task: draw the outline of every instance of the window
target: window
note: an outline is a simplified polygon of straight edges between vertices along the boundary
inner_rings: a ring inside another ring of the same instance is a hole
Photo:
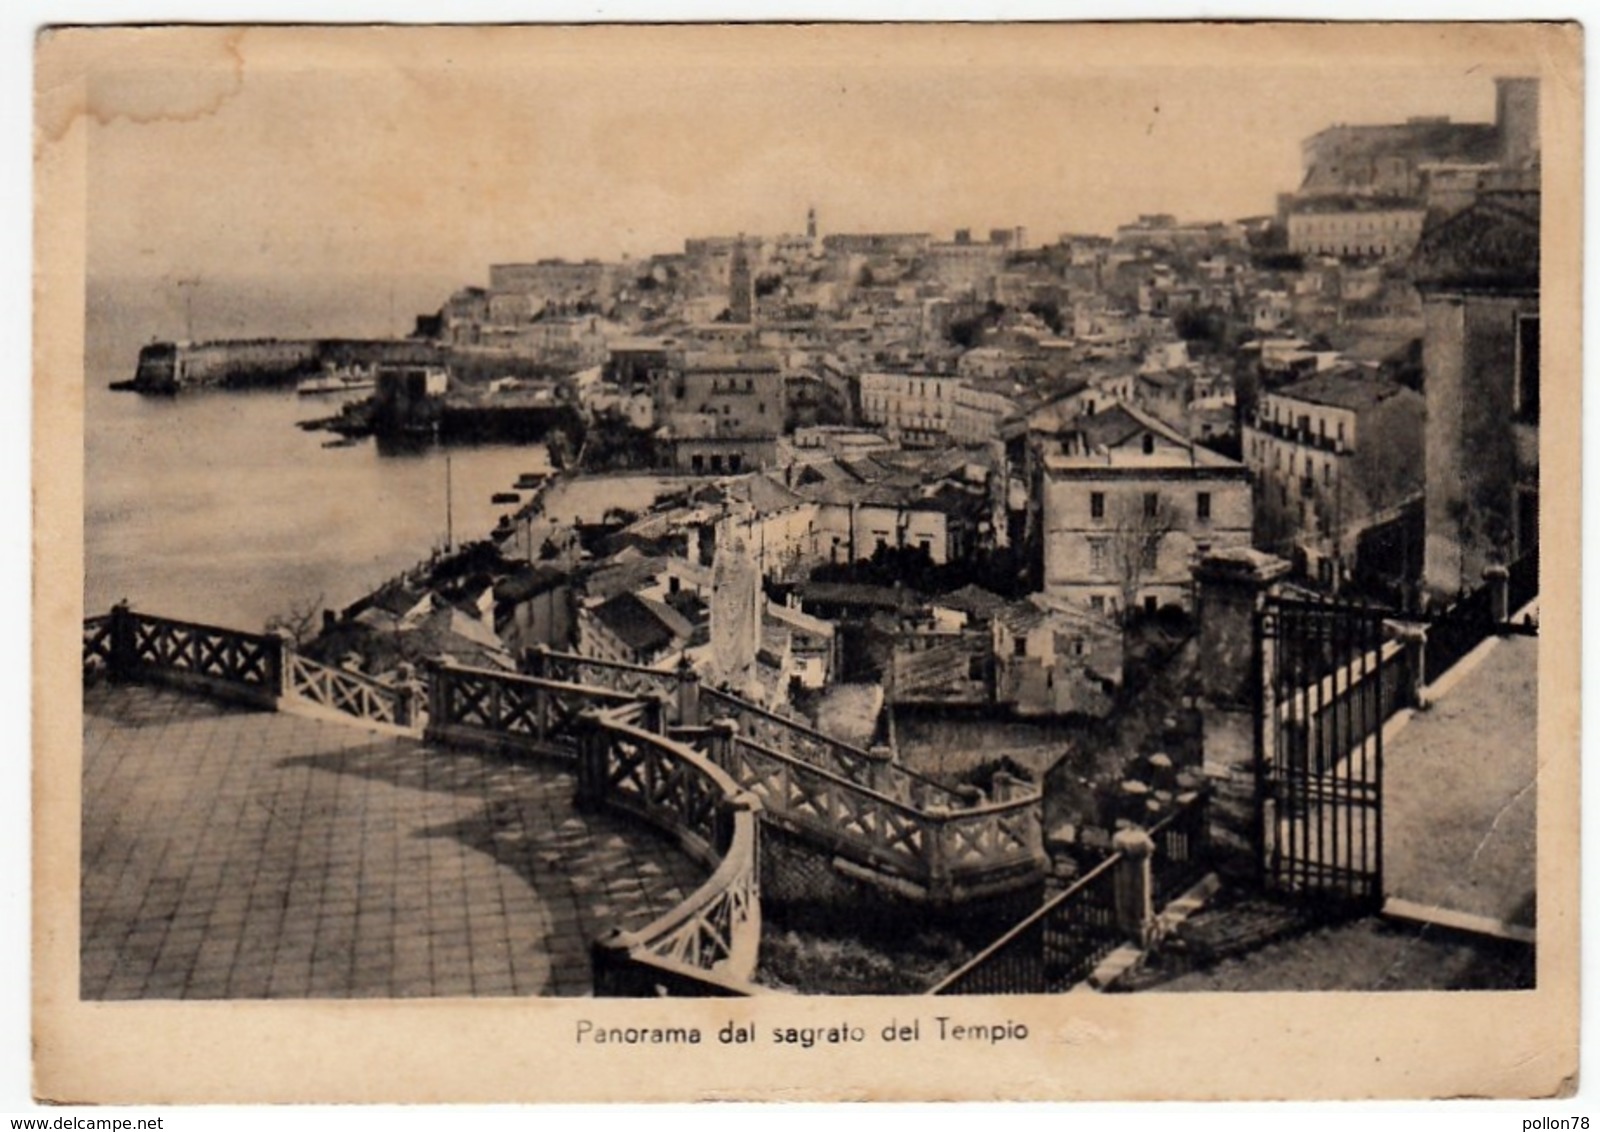
[[[1144,598],[1144,611],[1147,616],[1155,616],[1158,606],[1158,600],[1154,595],[1149,595]]]
[[[1539,315],[1518,315],[1516,325],[1516,382],[1514,392],[1514,411],[1520,420],[1537,424],[1539,416],[1540,384],[1540,346]]]
[[[1098,574],[1105,572],[1106,562],[1107,540],[1103,538],[1094,538],[1089,540],[1090,560],[1091,571]]]
[[[1152,518],[1156,517],[1159,507],[1159,498],[1157,493],[1152,492],[1144,493],[1143,502],[1143,513],[1146,518]]]
[[[1197,493],[1196,502],[1196,516],[1201,521],[1209,521],[1211,517],[1211,494],[1205,491]]]
[[[742,455],[737,453],[729,455],[729,470],[736,473],[742,471]]]
[[[723,468],[723,457],[719,454],[713,454],[710,458],[710,467],[713,472],[721,472]]]
[[[1090,597],[1090,607],[1093,612],[1098,613],[1105,613],[1105,598],[1101,595],[1094,595]]]
[[[1342,447],[1345,442],[1346,437],[1345,428],[1345,423],[1341,420],[1337,425],[1337,442]]]
[[[1103,519],[1105,516],[1105,497],[1103,492],[1092,492],[1090,496],[1090,502],[1091,518],[1096,519]]]
[[[704,456],[697,454],[692,456],[691,461],[691,466],[693,471],[698,473],[704,471]]]
[[[1013,655],[1017,657],[1022,657],[1026,655],[1026,636],[1019,635],[1013,638]]]
[[[1157,569],[1158,550],[1160,541],[1158,537],[1150,537],[1141,545],[1141,570],[1149,572]]]
[[[1144,454],[1148,455],[1153,454],[1155,445],[1153,434],[1145,433],[1142,439],[1142,449]]]

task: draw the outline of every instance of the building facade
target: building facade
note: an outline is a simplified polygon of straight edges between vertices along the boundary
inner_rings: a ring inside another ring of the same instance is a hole
[[[1427,411],[1425,469],[1426,483],[1424,588],[1441,599],[1479,586],[1485,567],[1512,562],[1537,550],[1539,538],[1539,429],[1540,395],[1539,196],[1535,194],[1490,195],[1428,231],[1412,264],[1424,308],[1424,385]]]
[[[1082,420],[1076,430],[1039,459],[1035,489],[1041,499],[1043,592],[1105,614],[1152,613],[1165,604],[1192,609],[1192,568],[1197,558],[1213,551],[1251,542],[1252,496],[1248,469],[1241,463],[1196,446],[1157,420],[1124,405]]]
[[[1256,546],[1297,562],[1306,573],[1329,587],[1341,586],[1353,570],[1361,534],[1420,496],[1423,485],[1424,400],[1421,394],[1388,381],[1349,370],[1338,370],[1316,375],[1260,396],[1255,413],[1242,429],[1242,452],[1256,482]]]
[[[1333,208],[1318,200],[1305,208],[1290,213],[1287,222],[1288,247],[1291,252],[1301,254],[1321,254],[1354,258],[1387,258],[1411,254],[1420,238],[1426,215],[1426,209],[1406,206]]]
[[[860,414],[863,423],[882,430],[886,435],[907,447],[931,447],[946,444],[955,412],[956,392],[962,381],[957,375],[908,371],[904,372],[865,372],[860,375]]]

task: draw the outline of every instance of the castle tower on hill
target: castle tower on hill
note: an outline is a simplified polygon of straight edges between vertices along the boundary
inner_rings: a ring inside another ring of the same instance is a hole
[[[810,206],[807,211],[806,232],[807,239],[814,245],[818,237],[817,226],[817,212],[815,206]]]

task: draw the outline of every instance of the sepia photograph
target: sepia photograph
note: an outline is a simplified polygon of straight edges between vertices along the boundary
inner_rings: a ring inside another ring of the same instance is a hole
[[[1578,368],[1582,41],[1576,25],[859,25],[53,28],[37,42],[36,711],[35,1058],[41,1096],[228,1100],[915,1099],[1561,1095],[1577,1070]],[[334,1079],[314,1064],[335,1049],[386,1050],[444,1017],[516,1033],[557,1071],[528,1081],[489,1056],[451,1076],[419,1042],[381,1079]],[[245,1059],[301,1017],[326,1024],[276,1072],[177,1083],[160,1050],[182,1033],[210,1059]],[[1271,1076],[1175,1053],[1209,1016],[1204,1042],[1284,1059]]]

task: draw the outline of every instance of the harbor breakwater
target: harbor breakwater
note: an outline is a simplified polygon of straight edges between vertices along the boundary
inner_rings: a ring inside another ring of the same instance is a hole
[[[445,353],[432,341],[412,339],[347,339],[343,338],[289,339],[266,338],[179,342],[153,342],[141,348],[134,377],[112,387],[145,393],[170,394],[193,388],[252,388],[290,385],[329,366],[342,367],[382,364],[442,364]]]

